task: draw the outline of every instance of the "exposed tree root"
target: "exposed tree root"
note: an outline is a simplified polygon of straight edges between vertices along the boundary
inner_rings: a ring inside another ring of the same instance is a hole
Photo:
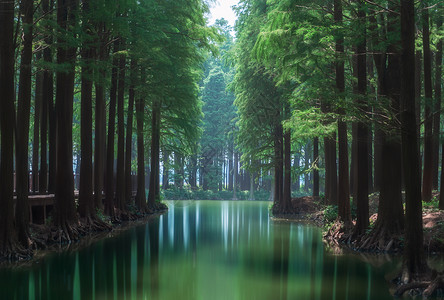
[[[0,250],[0,263],[5,262],[11,262],[15,261],[28,260],[32,258],[33,254],[33,253],[32,249],[26,249],[21,246],[18,242],[10,242],[1,249]]]
[[[444,273],[437,274],[435,271],[431,278],[430,274],[424,274],[416,280],[399,286],[394,293],[394,297],[399,297],[403,296],[408,291],[411,295],[418,294],[422,294],[423,298],[427,299],[431,297],[439,290],[444,290]]]
[[[147,209],[147,213],[152,214],[152,213],[161,212],[167,210],[168,208],[164,203],[155,201],[157,202],[152,203],[154,204],[148,204]]]

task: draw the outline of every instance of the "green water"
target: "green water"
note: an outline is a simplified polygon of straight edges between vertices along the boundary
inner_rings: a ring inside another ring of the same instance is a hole
[[[129,230],[119,235],[101,240],[79,251],[66,251],[47,256],[28,268],[0,270],[0,299],[210,299],[391,299],[384,276],[393,266],[382,265],[375,268],[354,256],[332,256],[325,251],[320,230],[306,225],[281,223],[270,220],[268,212],[269,202],[255,202],[177,201],[168,203],[170,209],[167,214],[153,219],[147,224]]]

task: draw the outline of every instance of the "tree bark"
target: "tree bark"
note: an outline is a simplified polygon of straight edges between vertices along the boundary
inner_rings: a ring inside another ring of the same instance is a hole
[[[35,85],[35,89],[34,122],[33,136],[32,157],[32,190],[35,194],[39,189],[39,165],[40,133],[40,119],[42,99],[42,93],[43,73],[41,69],[39,69],[36,74]],[[41,60],[41,53],[40,51],[36,58],[37,60]]]
[[[319,197],[320,190],[319,169],[319,139],[320,138],[316,137],[313,140],[313,196],[315,197]]]
[[[164,149],[162,152],[163,156],[163,167],[162,184],[162,188],[165,190],[169,188],[169,155],[170,155],[169,151],[168,151]]]
[[[419,160],[415,106],[415,58],[414,54],[415,46],[415,9],[413,0],[401,0],[401,39],[402,43],[401,88],[401,121],[402,143],[402,161],[405,185],[405,201],[406,205],[405,214],[406,218],[405,231],[404,266],[409,274],[421,273],[424,269],[425,265],[423,245],[422,210]]]
[[[291,134],[290,129],[285,129],[284,132],[284,173],[283,192],[282,207],[285,212],[291,211],[292,206],[291,199]],[[251,172],[251,184],[254,185],[254,177]]]
[[[109,97],[110,97],[109,107],[108,128],[106,160],[105,173],[105,213],[113,217],[114,217],[114,155],[115,133],[116,101],[117,103],[117,87],[118,65],[119,59],[114,54],[111,75],[111,84]],[[114,53],[119,52],[119,44],[118,40],[114,42]]]
[[[55,127],[55,120],[53,112],[53,72],[49,69],[43,69],[43,75],[42,92],[40,137],[41,141],[40,159],[39,192],[42,194],[49,190],[48,181],[48,124]],[[43,51],[43,58],[45,62],[49,64],[53,61],[51,48],[52,40],[52,36],[48,34],[44,39],[46,46]],[[51,139],[51,137],[55,137],[55,128],[50,127],[50,140],[51,145],[50,147],[51,167],[54,165],[53,160],[55,159],[54,148],[55,141]],[[43,14],[48,15],[52,10],[53,4],[48,0],[42,0],[42,10]],[[45,29],[50,30],[48,25]]]
[[[116,178],[116,186],[115,205],[118,209],[122,211],[126,211],[125,190],[125,162],[124,164],[125,156],[125,143],[124,120],[124,104],[125,82],[125,72],[126,58],[122,55],[119,60],[119,69],[117,97],[117,155]],[[124,49],[124,43],[121,43],[121,49]]]
[[[57,126],[56,141],[57,147],[56,162],[56,178],[55,195],[56,205],[55,224],[63,229],[70,239],[78,237],[72,235],[68,227],[77,221],[76,209],[74,199],[73,157],[72,123],[73,117],[73,104],[74,88],[75,66],[76,48],[67,46],[67,37],[62,35],[58,38],[57,59],[58,65],[67,65],[64,71],[59,70],[56,74],[56,98]],[[62,30],[67,30],[66,34],[74,34],[70,31],[74,25],[76,21],[75,17],[78,4],[77,0],[59,0],[57,3],[57,23]]]
[[[129,88],[127,120],[127,127],[125,147],[125,195],[126,203],[129,204],[132,202],[132,182],[131,171],[132,149],[133,116],[135,93],[135,81],[136,77],[134,73],[135,73],[136,69],[136,62],[133,57],[130,64],[131,80]]]
[[[21,54],[18,98],[16,144],[16,187],[17,199],[15,213],[16,223],[18,234],[18,238],[21,245],[27,248],[29,245],[29,207],[28,203],[29,181],[28,153],[31,95],[32,51],[33,29],[33,1],[29,0],[22,0],[20,3],[20,10],[23,26],[23,46]]]
[[[338,122],[338,154],[339,158],[338,163],[338,189],[337,187],[338,194],[337,198],[338,204],[338,216],[342,221],[347,222],[351,221],[350,208],[350,198],[349,194],[350,190],[349,183],[348,145],[347,136],[347,125],[343,120],[339,119]],[[344,50],[344,38],[341,36],[336,39],[336,50],[337,60],[335,64],[336,88],[340,98],[345,91],[345,81],[343,56]],[[336,24],[341,25],[343,17],[341,0],[334,0],[334,19]],[[338,113],[341,115],[345,115],[344,109],[339,109]]]
[[[357,167],[356,190],[357,218],[355,230],[355,234],[362,234],[369,225],[369,214],[368,191],[368,128],[364,121],[360,120],[357,124],[357,152],[356,169]],[[357,77],[358,83],[357,87],[358,99],[357,103],[362,111],[367,112],[368,110],[366,101],[364,98],[366,94],[367,86],[366,61],[366,30],[364,27],[361,32],[360,39],[356,47],[357,63]],[[357,0],[359,6],[358,11],[358,17],[363,23],[366,17],[366,14],[363,7],[363,3],[361,0]]]
[[[14,46],[13,42],[14,20],[14,1],[0,1],[0,8],[0,88],[2,95],[2,99],[0,102],[0,127],[1,131],[0,168],[0,203],[1,207],[0,214],[0,255],[4,255],[13,254],[16,241],[16,229],[14,225],[13,194],[13,188],[14,184],[13,175],[13,128],[15,111],[14,104]]]
[[[106,77],[106,69],[102,67],[98,71],[101,76],[102,81],[100,79],[95,82],[95,92],[96,96],[95,109],[95,130],[94,153],[94,203],[96,208],[103,209],[102,193],[104,190],[104,174],[105,170],[104,166],[106,151],[106,145],[105,141],[106,131],[106,111],[105,102],[104,83],[103,81]],[[99,24],[98,28],[100,43],[98,53],[98,60],[101,62],[105,61],[108,55],[108,50],[106,44],[106,40],[104,40],[104,30],[105,32],[104,24]]]
[[[93,188],[92,143],[92,96],[93,84],[92,80],[93,72],[91,65],[94,58],[94,48],[85,41],[81,53],[83,64],[81,72],[81,117],[81,158],[80,173],[79,196],[79,213],[81,218],[90,218],[95,216],[93,193]],[[83,21],[85,34],[92,35],[88,28],[90,21],[88,16],[89,12],[89,0],[82,0],[82,8],[85,18]]]
[[[438,168],[439,164],[439,157],[440,135],[440,124],[441,120],[440,116],[441,112],[441,95],[442,73],[442,61],[443,57],[442,48],[443,39],[441,37],[436,45],[435,66],[435,102],[433,124],[433,189],[438,190],[439,186],[439,172]],[[437,28],[438,30],[442,29],[442,15],[439,15],[437,22]]]
[[[160,202],[159,179],[159,165],[160,143],[160,130],[161,104],[158,99],[154,99],[152,106],[152,131],[151,154],[151,164],[150,185],[148,197],[148,208],[156,210],[156,203]]]
[[[137,186],[136,205],[139,210],[145,210],[146,206],[145,176],[145,170],[144,135],[144,115],[145,103],[143,95],[137,95],[136,108],[137,134]]]
[[[423,180],[422,200],[426,201],[430,201],[432,197],[432,183],[433,145],[433,138],[432,133],[433,127],[432,104],[432,81],[431,74],[432,76],[431,61],[430,39],[429,22],[429,15],[428,8],[424,8],[427,6],[424,2],[424,7],[422,15],[423,31],[423,40],[424,62],[424,83],[425,99],[426,103],[424,111],[424,157]]]

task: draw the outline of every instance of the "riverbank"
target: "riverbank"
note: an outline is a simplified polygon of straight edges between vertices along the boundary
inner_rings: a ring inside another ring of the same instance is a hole
[[[116,236],[129,229],[146,223],[151,219],[156,217],[168,211],[168,207],[163,203],[154,210],[150,210],[146,212],[142,212],[135,210],[125,213],[126,217],[117,219],[99,214],[96,219],[81,219],[71,227],[78,233],[78,238],[74,240],[69,240],[64,237],[62,229],[52,224],[30,224],[29,230],[30,232],[30,248],[17,253],[16,256],[4,257],[0,258],[0,268],[5,267],[25,267],[33,264],[40,259],[50,253],[66,251],[77,251],[94,243],[102,239]]]
[[[387,257],[387,254],[401,255],[404,247],[403,231],[396,234],[380,234],[375,225],[378,216],[377,212],[379,195],[373,194],[369,196],[370,226],[364,234],[355,236],[353,226],[356,222],[352,214],[352,224],[345,224],[337,220],[337,207],[323,205],[319,198],[310,197],[292,198],[292,204],[291,213],[283,214],[276,210],[271,219],[283,221],[300,222],[306,222],[315,226],[322,228],[324,241],[327,247],[336,254],[340,254],[353,252],[362,255],[374,255]],[[392,285],[391,291],[392,295],[399,297],[408,292],[412,296],[421,295],[426,299],[438,290],[444,289],[444,277],[443,270],[430,262],[430,258],[437,254],[442,255],[444,251],[444,212],[439,210],[436,200],[428,203],[423,203],[423,214],[424,252],[428,258],[429,270],[419,277],[406,284],[401,270],[389,279]]]

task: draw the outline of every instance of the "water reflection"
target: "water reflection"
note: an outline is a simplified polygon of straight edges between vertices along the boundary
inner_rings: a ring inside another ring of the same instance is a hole
[[[383,274],[389,266],[374,269],[369,265],[353,257],[343,256],[331,256],[325,253],[319,229],[303,225],[273,222],[268,215],[268,202],[243,202],[179,201],[169,203],[170,210],[167,215],[152,219],[149,223],[112,238],[105,239],[77,252],[65,252],[48,256],[29,269],[13,270],[0,270],[0,291],[3,299],[296,299],[391,299]]]

